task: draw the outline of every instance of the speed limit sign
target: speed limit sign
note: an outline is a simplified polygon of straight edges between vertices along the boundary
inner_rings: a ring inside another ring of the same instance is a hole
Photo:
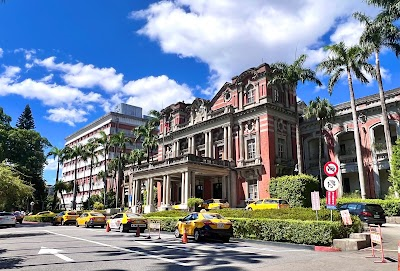
[[[324,171],[327,176],[331,177],[336,176],[339,170],[337,163],[330,161],[326,163],[325,163],[324,167]]]

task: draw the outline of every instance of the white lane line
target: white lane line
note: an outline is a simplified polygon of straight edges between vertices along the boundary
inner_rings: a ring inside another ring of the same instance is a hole
[[[55,235],[57,235],[69,238],[87,242],[107,247],[113,248],[117,250],[124,251],[130,253],[143,255],[149,257],[167,262],[172,263],[183,266],[192,266],[189,264],[180,262],[176,260],[166,258],[158,255],[154,255],[150,254],[144,252],[136,251],[129,249],[115,246],[99,242],[86,239],[78,237],[71,236],[54,232],[46,230],[45,231]]]
[[[63,251],[62,250],[56,249],[50,249],[45,247],[41,247],[41,248],[38,253],[39,254],[48,254],[53,255],[65,261],[69,262],[73,262],[74,260],[64,255],[63,255],[59,253]]]

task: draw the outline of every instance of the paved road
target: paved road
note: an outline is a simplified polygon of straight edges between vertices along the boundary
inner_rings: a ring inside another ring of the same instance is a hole
[[[183,244],[171,234],[167,233],[162,234],[159,241],[156,234],[150,239],[145,239],[146,235],[139,237],[134,237],[134,233],[107,232],[103,229],[93,229],[77,228],[73,226],[52,226],[37,224],[22,224],[14,228],[0,229],[0,270],[7,270],[17,269],[22,270],[159,270],[171,271],[212,270],[216,271],[229,270],[235,271],[244,270],[272,270],[276,271],[323,270],[349,270],[354,271],[397,270],[397,261],[384,264],[374,264],[372,259],[365,258],[371,251],[365,250],[354,252],[315,252],[306,246],[290,245],[278,245],[268,242],[260,242],[234,241],[225,244],[215,241],[196,243],[190,239],[188,244]],[[400,230],[396,227],[393,232]],[[393,228],[385,227],[385,230]]]

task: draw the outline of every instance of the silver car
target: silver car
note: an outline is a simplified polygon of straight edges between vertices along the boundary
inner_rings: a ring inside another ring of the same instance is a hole
[[[16,225],[16,218],[13,213],[9,212],[0,212],[0,226],[13,227],[17,226]]]

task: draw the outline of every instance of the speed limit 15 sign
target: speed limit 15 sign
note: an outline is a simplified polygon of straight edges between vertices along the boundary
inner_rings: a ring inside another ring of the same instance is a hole
[[[330,161],[326,163],[325,163],[324,167],[324,171],[327,176],[331,177],[336,176],[339,170],[337,163]]]

